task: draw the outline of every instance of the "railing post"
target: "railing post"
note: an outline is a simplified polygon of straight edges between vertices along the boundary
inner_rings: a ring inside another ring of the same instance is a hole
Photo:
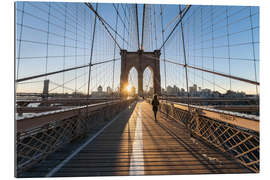
[[[195,128],[195,133],[199,135],[200,135],[199,125],[200,123],[199,118],[199,114],[197,109],[194,109],[193,117],[195,120],[195,125],[196,123]]]

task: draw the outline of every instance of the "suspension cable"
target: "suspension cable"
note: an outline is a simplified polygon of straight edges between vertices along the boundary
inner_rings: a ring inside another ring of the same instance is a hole
[[[180,24],[180,25],[182,37],[183,52],[184,54],[184,66],[185,68],[186,82],[187,95],[188,101],[188,109],[190,112],[190,98],[188,81],[188,74],[187,67],[186,56],[185,43],[184,36],[183,25],[182,20]],[[179,5],[179,8],[180,18],[183,19],[181,9],[181,5]]]
[[[164,27],[163,20],[163,12],[162,5],[160,5],[160,12],[161,20],[162,34],[162,40],[164,45],[164,30],[163,27],[164,29],[163,25]],[[165,82],[164,80],[165,84],[164,83],[165,86],[165,91],[167,87],[167,85],[166,78],[167,80],[166,74],[166,70],[165,55],[165,45],[163,48],[164,65],[164,76],[165,74],[164,78]]]
[[[204,47],[204,43],[202,39],[201,44],[201,57],[202,65],[202,69],[204,68],[204,53],[203,49]],[[201,17],[201,36],[203,40],[203,22],[204,24],[203,17],[203,8],[201,7],[200,15]],[[204,73],[202,70],[202,88],[204,89]]]
[[[49,46],[49,42],[50,26],[50,19],[51,15],[50,17],[51,9],[51,2],[49,2],[48,15],[47,31],[46,44],[46,56],[45,63],[46,61],[45,66],[45,73],[47,73],[48,65],[48,60]],[[45,79],[47,79],[47,76],[45,76]]]
[[[157,49],[157,37],[156,28],[157,30],[156,25],[156,9],[154,5],[154,23],[155,37],[155,47],[156,45],[155,49]]]
[[[138,9],[137,4],[135,5],[136,11],[136,21],[137,33],[138,47],[139,50],[140,48],[139,35],[139,28],[138,15]]]
[[[218,72],[205,69],[204,69],[197,67],[186,64],[187,65],[180,63],[175,62],[168,60],[165,61],[167,62],[178,65],[189,68],[198,70],[209,73],[220,76],[233,79],[237,80],[251,84],[259,86],[260,84],[259,82],[250,80],[248,79],[243,78],[235,76],[229,75],[222,73]]]
[[[20,63],[21,55],[21,49],[22,37],[23,29],[24,25],[23,27],[24,21],[24,17],[25,9],[24,11],[25,7],[25,2],[21,2],[24,4],[22,4],[22,8],[21,23],[22,25],[20,29],[19,39],[18,52],[18,56],[17,71],[16,77],[18,80],[19,76]]]
[[[93,54],[94,44],[95,38],[96,26],[96,22],[97,16],[95,16],[94,23],[92,38],[91,50],[89,64],[90,64],[89,69],[88,81],[87,96],[87,100],[89,97],[89,95],[90,91],[89,93],[90,88],[91,78],[91,67]],[[98,2],[96,5],[96,13],[98,10]],[[88,103],[87,104],[88,106]]]
[[[255,58],[256,60],[255,53],[255,49],[254,45],[255,47],[254,36],[254,29],[253,25],[252,16],[251,7],[249,7],[250,23],[252,42],[253,57],[254,63],[254,73],[255,81],[257,81],[257,73],[256,66],[256,62]],[[256,84],[256,93],[257,97],[259,97],[258,94],[258,88]]]
[[[114,59],[113,64],[113,69],[112,84],[112,91],[114,91],[114,82],[115,76],[114,78],[115,74],[115,62],[116,48],[116,44],[114,44],[114,48],[113,59]],[[116,16],[116,22],[115,27],[116,31],[115,36],[115,40],[117,38],[116,35],[118,28],[118,16]],[[117,15],[118,13],[119,5],[118,3],[117,9],[114,5],[116,12],[117,10]],[[112,95],[113,97],[113,92]]]
[[[112,29],[110,25],[108,25],[108,23],[106,23],[106,21],[97,13],[98,12],[94,10],[93,6],[89,3],[85,3],[94,13],[98,18],[99,20],[102,24],[106,30],[109,34],[110,36],[117,45],[119,49],[122,49],[119,44],[116,40],[112,35],[110,31],[108,29],[106,25],[107,24],[110,28]],[[121,36],[120,37],[124,40]]]
[[[145,23],[145,15],[146,17],[145,12],[146,6],[144,3],[143,8],[143,12],[142,27],[142,34],[141,38],[142,36],[141,41],[141,49],[143,50],[144,49],[143,45],[144,47],[144,37]]]
[[[19,79],[16,80],[16,83],[21,82],[28,80],[34,79],[50,75],[66,72],[74,70],[83,68],[93,66],[102,64],[112,62],[118,60],[120,60],[120,58],[116,59],[112,59],[100,62],[89,64],[78,66],[70,68],[69,68],[62,70],[46,73],[41,74],[33,76],[31,76]]]
[[[188,11],[190,9],[191,5],[187,5],[184,10],[182,15],[181,16],[180,20],[178,21],[168,36],[159,49],[159,50],[162,49],[165,44],[171,36],[177,27],[180,23],[181,21],[182,23],[182,20]]]
[[[230,45],[229,30],[229,22],[228,11],[228,7],[226,7],[226,28],[227,36],[227,40],[228,48],[227,46],[228,51],[228,55],[229,61],[228,60],[229,70],[229,75],[231,75],[231,60],[230,49]],[[231,78],[229,79],[230,81],[230,90],[232,90],[232,85]]]
[[[119,13],[119,4],[117,5],[117,8],[116,8],[115,4],[113,4],[113,6],[116,12],[116,13],[122,23],[124,27],[124,29],[128,29],[126,28],[126,24],[124,22],[121,16],[120,16],[120,13]],[[117,29],[115,28],[115,29]],[[117,30],[116,31],[117,31]]]

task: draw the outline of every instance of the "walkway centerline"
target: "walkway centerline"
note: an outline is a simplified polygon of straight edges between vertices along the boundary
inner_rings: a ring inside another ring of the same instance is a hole
[[[141,104],[138,104],[138,109],[137,113],[138,113],[136,120],[136,125],[134,139],[132,147],[132,153],[130,163],[129,175],[144,175],[144,163],[143,140],[142,121],[141,108]],[[140,168],[139,170],[137,165],[138,158],[136,158],[136,155],[141,157],[140,160]]]

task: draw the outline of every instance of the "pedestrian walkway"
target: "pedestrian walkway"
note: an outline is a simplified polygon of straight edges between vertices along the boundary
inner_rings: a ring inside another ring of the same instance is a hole
[[[164,114],[158,112],[157,122],[154,121],[151,105],[144,101],[139,101],[131,114],[129,111],[133,108],[125,111],[107,127],[105,128],[103,132],[73,155],[72,158],[63,160],[61,165],[50,174],[52,176],[101,176],[124,175],[162,175],[185,174],[227,173],[247,173],[249,170],[241,166],[233,160],[226,157],[221,153],[214,150],[203,144],[199,141],[190,137],[184,125],[169,118]]]

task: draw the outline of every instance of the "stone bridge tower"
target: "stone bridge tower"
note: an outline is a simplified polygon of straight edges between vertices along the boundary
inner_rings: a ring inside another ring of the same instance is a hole
[[[125,96],[126,94],[126,87],[128,84],[128,79],[129,73],[132,67],[133,67],[137,70],[138,74],[138,92],[139,96],[142,96],[143,92],[143,75],[144,71],[148,66],[151,71],[152,71],[153,81],[153,85],[154,93],[158,94],[159,95],[161,94],[160,77],[160,50],[156,50],[153,52],[144,52],[143,50],[139,50],[136,52],[127,52],[127,50],[121,50],[120,55],[121,53],[121,65],[120,86],[120,92],[121,96]]]

